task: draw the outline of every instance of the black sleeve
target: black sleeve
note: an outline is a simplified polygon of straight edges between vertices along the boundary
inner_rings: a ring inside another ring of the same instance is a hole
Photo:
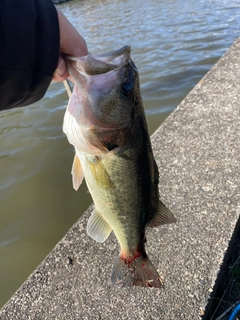
[[[58,62],[60,37],[59,32],[59,25],[57,11],[51,0],[0,0],[0,110],[23,106],[30,104],[42,98],[46,91],[50,83]]]

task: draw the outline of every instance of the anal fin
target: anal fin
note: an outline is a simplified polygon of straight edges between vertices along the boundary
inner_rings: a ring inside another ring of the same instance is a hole
[[[77,155],[78,154],[75,154],[73,162],[71,174],[72,174],[72,178],[73,188],[77,191],[83,180],[84,176],[83,170],[81,164],[81,163]]]
[[[170,210],[159,200],[158,207],[154,216],[148,226],[151,228],[157,227],[161,225],[166,224],[174,223],[177,221],[176,219]]]
[[[102,243],[107,239],[110,234],[112,230],[111,226],[107,223],[100,213],[97,212],[96,209],[94,209],[88,221],[87,226],[87,231],[88,235],[92,237],[95,241]]]

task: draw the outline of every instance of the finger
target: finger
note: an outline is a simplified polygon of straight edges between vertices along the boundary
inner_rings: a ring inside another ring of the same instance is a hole
[[[53,76],[52,81],[59,82],[66,80],[68,78],[69,74],[66,67],[66,64],[63,58],[61,57],[59,57],[58,65]]]

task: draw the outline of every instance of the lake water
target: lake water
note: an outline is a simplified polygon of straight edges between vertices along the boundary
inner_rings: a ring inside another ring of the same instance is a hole
[[[30,106],[0,113],[0,258],[0,306],[2,306],[83,213],[92,201],[84,185],[76,193],[72,188],[70,174],[73,156],[73,151],[62,131],[63,116],[68,99],[63,84],[52,84],[42,100]],[[132,57],[140,72],[141,87],[150,133],[154,132],[165,119],[212,66],[224,53],[240,34],[240,0],[215,0],[210,1],[180,0],[154,1],[136,0],[92,0],[80,1],[74,0],[59,6],[73,24],[87,41],[89,49],[92,53],[101,53],[118,49],[127,44],[132,45]]]

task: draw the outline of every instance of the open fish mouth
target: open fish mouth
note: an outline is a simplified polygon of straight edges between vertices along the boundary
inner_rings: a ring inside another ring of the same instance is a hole
[[[97,75],[106,73],[117,68],[121,68],[125,66],[130,59],[131,47],[127,45],[116,51],[114,51],[104,54],[92,55],[90,52],[87,56],[79,57],[65,56],[66,60],[77,61],[76,66],[77,71],[84,74],[91,75]],[[71,72],[71,67],[69,71]]]

